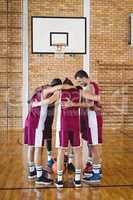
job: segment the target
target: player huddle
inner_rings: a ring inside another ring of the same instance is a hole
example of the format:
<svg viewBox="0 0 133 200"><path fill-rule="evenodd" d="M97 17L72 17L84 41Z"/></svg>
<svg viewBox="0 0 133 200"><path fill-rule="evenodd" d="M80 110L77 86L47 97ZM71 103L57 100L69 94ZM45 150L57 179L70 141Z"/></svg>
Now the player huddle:
<svg viewBox="0 0 133 200"><path fill-rule="evenodd" d="M75 160L75 176L73 182L76 188L81 186L81 174L82 164L81 166L82 156L83 156L81 152L82 145L81 141L83 140L87 141L88 147L88 159L85 167L83 170L83 174L82 181L86 183L96 182L100 181L102 176L101 163L101 155L102 133L102 128L103 124L102 117L100 101L100 97L98 85L94 82L92 82L85 71L81 70L75 74L75 78L78 82L78 86L74 86L71 80L67 78L63 82L59 79L54 79L51 84L37 88L35 92L29 101L29 112L25 124L24 143L28 145L28 151L27 155L28 165L28 178L31 179L35 178L35 184L41 184L48 185L53 183L53 181L49 176L49 172L43 169L42 164L42 148L45 141L47 146L48 162L48 167L52 169L53 161L51 153L52 147L51 139L52 141L52 127L54 116L54 110L56 106L57 111L56 122L56 148L58 149L57 154L57 178L54 184L59 188L63 187L63 168L64 158L67 150L73 152ZM70 170L74 168L71 157L70 157L68 152L68 167Z"/></svg>

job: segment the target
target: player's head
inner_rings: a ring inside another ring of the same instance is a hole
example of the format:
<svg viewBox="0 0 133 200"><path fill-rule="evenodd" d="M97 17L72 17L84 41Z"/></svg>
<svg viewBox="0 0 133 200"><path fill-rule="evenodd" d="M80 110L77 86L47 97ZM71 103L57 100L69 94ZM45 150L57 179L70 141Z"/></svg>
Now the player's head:
<svg viewBox="0 0 133 200"><path fill-rule="evenodd" d="M63 84L65 84L73 86L74 85L70 79L66 78L65 79L63 82Z"/></svg>
<svg viewBox="0 0 133 200"><path fill-rule="evenodd" d="M83 70L79 70L77 73L76 71L75 78L81 86L86 86L87 85L90 78L89 77L87 73Z"/></svg>
<svg viewBox="0 0 133 200"><path fill-rule="evenodd" d="M52 87L57 85L61 85L62 83L61 79L57 78L55 79L53 79L50 84L51 87L52 85Z"/></svg>

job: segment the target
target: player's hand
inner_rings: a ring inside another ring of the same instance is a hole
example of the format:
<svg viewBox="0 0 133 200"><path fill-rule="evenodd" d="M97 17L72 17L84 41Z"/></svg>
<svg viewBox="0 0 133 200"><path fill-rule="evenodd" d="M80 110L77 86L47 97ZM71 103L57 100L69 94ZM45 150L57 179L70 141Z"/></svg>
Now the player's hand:
<svg viewBox="0 0 133 200"><path fill-rule="evenodd" d="M65 102L63 102L63 106L62 104L63 108L67 108L75 106L74 105L74 103L69 99Z"/></svg>
<svg viewBox="0 0 133 200"><path fill-rule="evenodd" d="M40 102L36 100L32 103L32 107L34 107L32 108L40 106Z"/></svg>

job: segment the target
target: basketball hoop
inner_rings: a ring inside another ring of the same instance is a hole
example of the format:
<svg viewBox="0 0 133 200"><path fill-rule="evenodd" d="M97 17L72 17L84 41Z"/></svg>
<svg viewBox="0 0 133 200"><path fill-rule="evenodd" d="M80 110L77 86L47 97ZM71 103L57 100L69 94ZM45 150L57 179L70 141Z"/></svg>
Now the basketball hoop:
<svg viewBox="0 0 133 200"><path fill-rule="evenodd" d="M55 58L62 59L64 58L65 48L66 48L66 44L62 43L56 43L58 44L53 44L53 45L55 48Z"/></svg>

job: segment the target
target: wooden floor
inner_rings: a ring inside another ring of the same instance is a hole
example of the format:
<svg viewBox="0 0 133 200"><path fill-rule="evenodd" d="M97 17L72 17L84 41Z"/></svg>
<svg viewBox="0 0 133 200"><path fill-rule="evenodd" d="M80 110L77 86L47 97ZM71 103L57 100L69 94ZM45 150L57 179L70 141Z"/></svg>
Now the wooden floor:
<svg viewBox="0 0 133 200"><path fill-rule="evenodd" d="M103 157L103 178L100 184L87 185L83 184L82 188L78 189L74 189L72 182L72 176L67 176L68 180L65 179L65 188L60 191L56 189L53 184L50 188L40 187L36 187L33 181L28 181L26 175L26 153L25 149L21 143L21 134L16 136L16 133L1 134L0 139L0 200L36 200L46 199L51 200L65 200L70 199L83 200L87 199L88 200L133 200L133 138L132 134L126 133L122 133L115 131L111 132L107 132L104 134Z"/></svg>

